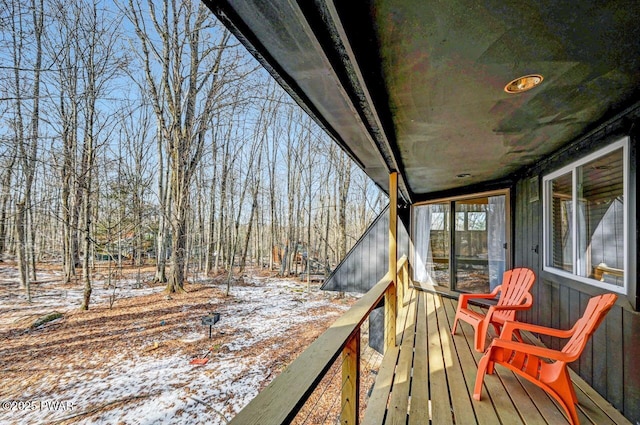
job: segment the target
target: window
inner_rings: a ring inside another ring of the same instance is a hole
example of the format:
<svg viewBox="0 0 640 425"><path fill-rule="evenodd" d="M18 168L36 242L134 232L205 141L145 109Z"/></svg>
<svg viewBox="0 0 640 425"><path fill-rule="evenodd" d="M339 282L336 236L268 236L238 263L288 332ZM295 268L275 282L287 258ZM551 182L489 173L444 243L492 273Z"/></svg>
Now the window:
<svg viewBox="0 0 640 425"><path fill-rule="evenodd" d="M544 202L545 270L580 281L620 293L626 293L627 242L628 204L627 200L628 139L623 139L543 178L544 192Z"/></svg>
<svg viewBox="0 0 640 425"><path fill-rule="evenodd" d="M431 225L430 229L432 230L441 231L448 230L448 223L446 219L446 212L431 212ZM435 210L435 208L432 209Z"/></svg>
<svg viewBox="0 0 640 425"><path fill-rule="evenodd" d="M467 212L467 229L474 231L486 231L486 214L485 210L480 212Z"/></svg>

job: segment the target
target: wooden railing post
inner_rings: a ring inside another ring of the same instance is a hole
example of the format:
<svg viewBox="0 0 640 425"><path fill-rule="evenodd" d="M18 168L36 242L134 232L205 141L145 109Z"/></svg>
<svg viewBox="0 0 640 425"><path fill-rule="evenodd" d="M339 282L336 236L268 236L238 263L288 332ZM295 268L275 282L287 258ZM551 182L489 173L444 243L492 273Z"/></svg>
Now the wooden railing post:
<svg viewBox="0 0 640 425"><path fill-rule="evenodd" d="M397 306L397 244L396 240L397 234L397 172L390 172L389 181L389 274L394 283L390 286L385 295L385 341L386 339L385 349L396 345L396 328Z"/></svg>
<svg viewBox="0 0 640 425"><path fill-rule="evenodd" d="M348 342L343 351L342 355L343 359L342 370L342 400L341 425L357 425L359 422L359 403L360 373L360 331L358 330Z"/></svg>
<svg viewBox="0 0 640 425"><path fill-rule="evenodd" d="M384 277L370 290L359 299L345 314L340 317L262 391L230 421L228 425L279 425L292 423L322 379L341 356L347 356L343 362L343 372L344 394L341 405L345 408L344 418L351 421L342 423L357 424L358 419L359 402L360 334L362 325L382 300L394 280L387 272Z"/></svg>

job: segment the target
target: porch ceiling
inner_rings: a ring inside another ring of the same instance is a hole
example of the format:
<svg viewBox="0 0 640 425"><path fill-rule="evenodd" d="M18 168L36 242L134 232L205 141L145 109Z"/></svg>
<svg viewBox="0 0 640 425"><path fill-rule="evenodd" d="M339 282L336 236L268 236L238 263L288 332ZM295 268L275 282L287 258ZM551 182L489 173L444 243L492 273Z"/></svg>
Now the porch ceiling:
<svg viewBox="0 0 640 425"><path fill-rule="evenodd" d="M505 179L593 129L637 101L640 90L640 4L637 0L599 1L545 1L494 0L476 1L374 0L360 1L226 0L204 1L299 103L305 108L352 157L379 186L387 191L389 170L399 170L401 196L410 202L437 192ZM507 94L503 89L511 79L534 73L545 77L540 86L520 94Z"/></svg>

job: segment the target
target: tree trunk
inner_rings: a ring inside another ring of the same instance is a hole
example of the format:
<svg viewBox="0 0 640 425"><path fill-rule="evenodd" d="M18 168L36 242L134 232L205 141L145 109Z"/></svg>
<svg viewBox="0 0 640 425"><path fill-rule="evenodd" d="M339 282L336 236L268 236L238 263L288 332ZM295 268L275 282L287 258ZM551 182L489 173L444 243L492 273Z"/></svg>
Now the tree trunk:
<svg viewBox="0 0 640 425"><path fill-rule="evenodd" d="M342 260L346 256L347 250L347 243L346 239L347 231L347 222L346 218L347 208L347 200L351 178L351 165L350 160L345 153L341 152L340 155L338 174L338 180L339 200L338 204L339 208L338 215L339 239L338 246L338 251L339 259Z"/></svg>
<svg viewBox="0 0 640 425"><path fill-rule="evenodd" d="M0 261L3 261L3 257L7 247L7 212L8 204L11 194L11 184L14 170L13 169L16 159L16 149L14 148L11 152L9 161L4 167L2 175L2 192L0 212Z"/></svg>
<svg viewBox="0 0 640 425"><path fill-rule="evenodd" d="M163 151L163 141L162 132L158 129L157 142L159 159L158 164L159 169L158 174L158 189L160 208L160 213L156 238L156 270L154 278L154 282L159 283L163 283L167 282L166 269L167 247L167 218L169 214L171 203L171 194L166 185L168 179L165 171L165 167Z"/></svg>
<svg viewBox="0 0 640 425"><path fill-rule="evenodd" d="M28 301L31 302L30 283L27 266L28 262L26 259L27 254L25 244L25 218L26 214L24 201L22 201L17 203L17 208L15 222L16 222L17 242L17 257L21 284L25 290L26 296Z"/></svg>
<svg viewBox="0 0 640 425"><path fill-rule="evenodd" d="M216 190L217 176L217 147L215 134L216 134L214 129L213 146L213 156L212 160L213 164L213 172L210 193L211 204L210 208L209 221L208 236L209 238L207 246L207 254L205 268L205 275L209 275L213 268L214 262L214 258L217 254L215 251L216 248L215 243L216 239L215 234L216 197L215 194Z"/></svg>
<svg viewBox="0 0 640 425"><path fill-rule="evenodd" d="M175 217L172 221L172 237L171 270L169 274L166 287L166 291L170 293L182 292L184 291L186 247L187 243L186 220L186 213L187 211L185 199L175 203L177 209L174 210Z"/></svg>
<svg viewBox="0 0 640 425"><path fill-rule="evenodd" d="M245 267L249 242L251 237L253 226L256 208L257 208L257 198L260 181L259 176L254 183L254 187L252 193L252 203L246 236L239 269L239 273L243 273ZM260 159L258 159L258 170L260 166Z"/></svg>

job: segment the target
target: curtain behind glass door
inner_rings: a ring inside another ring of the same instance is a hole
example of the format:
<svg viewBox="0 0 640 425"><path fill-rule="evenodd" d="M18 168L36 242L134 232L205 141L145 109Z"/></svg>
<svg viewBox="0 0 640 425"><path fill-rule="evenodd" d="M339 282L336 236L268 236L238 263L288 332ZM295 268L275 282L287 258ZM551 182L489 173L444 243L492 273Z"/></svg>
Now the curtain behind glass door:
<svg viewBox="0 0 640 425"><path fill-rule="evenodd" d="M414 207L414 277L414 281L427 284L449 286L450 282L449 265L449 220L449 202Z"/></svg>
<svg viewBox="0 0 640 425"><path fill-rule="evenodd" d="M501 283L503 273L505 269L506 227L505 195L477 198L453 202L455 206L454 267L454 289L459 291L466 292L486 293Z"/></svg>

